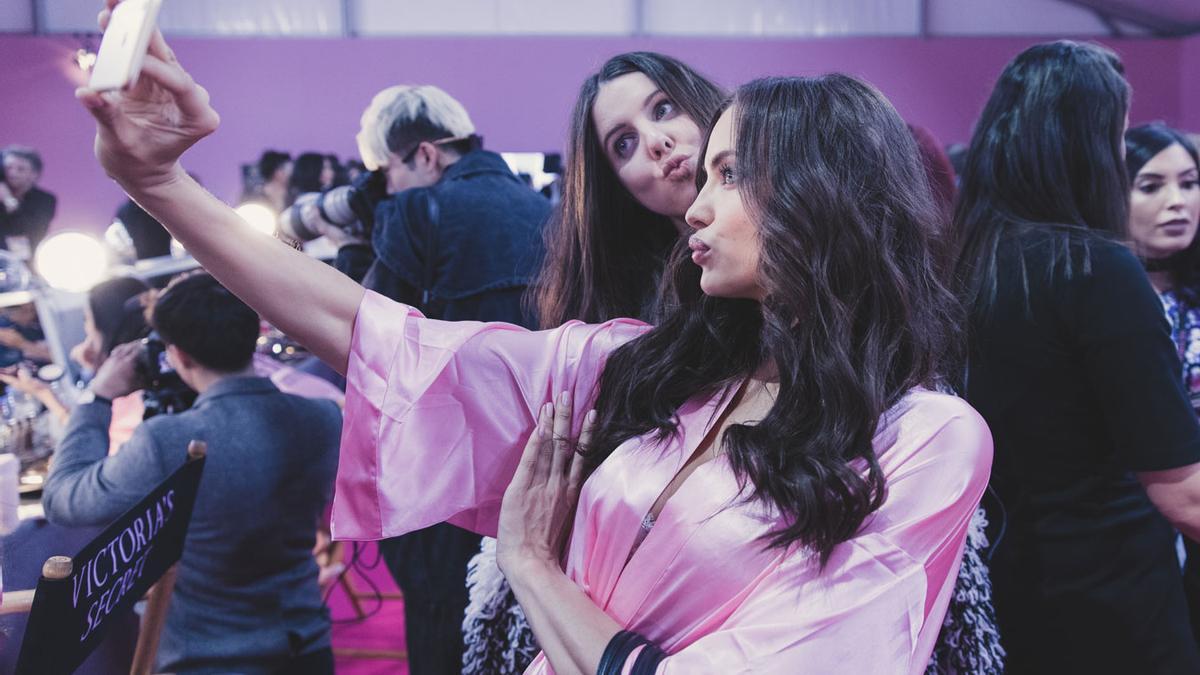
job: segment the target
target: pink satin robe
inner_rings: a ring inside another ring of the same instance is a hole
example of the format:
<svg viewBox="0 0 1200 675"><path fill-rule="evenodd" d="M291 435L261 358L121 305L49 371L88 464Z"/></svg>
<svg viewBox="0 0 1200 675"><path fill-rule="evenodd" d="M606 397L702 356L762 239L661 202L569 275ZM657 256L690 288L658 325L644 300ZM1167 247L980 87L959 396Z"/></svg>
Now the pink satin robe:
<svg viewBox="0 0 1200 675"><path fill-rule="evenodd" d="M729 399L728 391L695 399L679 409L680 435L660 445L637 439L622 444L584 484L565 571L597 605L620 624L651 639L669 653L658 673L923 673L952 592L970 518L988 481L992 441L983 420L961 399L916 389L882 423L875 445L888 487L888 498L854 538L836 547L824 571L803 548L765 550L757 538L772 528L778 513L758 502L739 502L737 481L723 457L702 465L667 502L651 532L625 565L644 515L700 442ZM600 325L569 324L553 331L530 332L506 324L428 321L411 308L368 292L356 320L349 363L345 421L333 513L333 531L336 538L368 540L394 536L445 521L494 537L501 500L541 405L566 389L574 392L576 420L582 419L608 353L649 328L627 319ZM530 666L529 673L553 673L543 654Z"/></svg>

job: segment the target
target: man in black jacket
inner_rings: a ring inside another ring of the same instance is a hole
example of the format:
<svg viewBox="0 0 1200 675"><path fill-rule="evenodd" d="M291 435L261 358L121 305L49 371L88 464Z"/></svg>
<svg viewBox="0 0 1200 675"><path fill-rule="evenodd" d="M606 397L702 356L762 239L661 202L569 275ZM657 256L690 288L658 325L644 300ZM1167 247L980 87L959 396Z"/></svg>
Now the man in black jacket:
<svg viewBox="0 0 1200 675"><path fill-rule="evenodd" d="M56 211L56 196L37 187L43 168L42 158L34 149L22 146L9 146L2 151L4 178L0 183L0 248L10 251L24 259L29 259L37 246L45 236Z"/></svg>

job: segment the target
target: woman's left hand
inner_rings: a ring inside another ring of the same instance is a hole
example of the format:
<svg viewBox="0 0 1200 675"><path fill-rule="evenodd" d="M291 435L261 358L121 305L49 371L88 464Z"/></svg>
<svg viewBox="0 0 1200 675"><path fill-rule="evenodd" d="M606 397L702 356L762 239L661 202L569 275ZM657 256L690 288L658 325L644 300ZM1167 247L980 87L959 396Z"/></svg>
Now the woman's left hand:
<svg viewBox="0 0 1200 675"><path fill-rule="evenodd" d="M577 446L587 447L596 413L590 412L585 419L578 443L571 441L572 406L569 394L563 393L556 404L546 403L540 411L537 427L527 443L514 477L506 491L502 501L497 539L497 562L506 576L518 575L528 568L546 568L549 564L561 570L561 560L572 526L583 475L583 459L576 451Z"/></svg>

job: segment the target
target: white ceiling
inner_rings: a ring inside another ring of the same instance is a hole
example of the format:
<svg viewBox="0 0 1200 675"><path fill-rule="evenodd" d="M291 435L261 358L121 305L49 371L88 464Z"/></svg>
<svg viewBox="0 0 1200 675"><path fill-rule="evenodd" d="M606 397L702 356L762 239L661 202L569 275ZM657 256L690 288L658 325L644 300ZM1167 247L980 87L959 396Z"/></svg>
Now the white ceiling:
<svg viewBox="0 0 1200 675"><path fill-rule="evenodd" d="M166 0L159 19L164 31L174 35L317 37L424 35L637 35L823 37L857 36L977 36L995 35L1070 36L1185 34L1200 29L1200 3L1189 0L737 0L437 0ZM1 0L0 5L0 32L39 34L93 32L100 0Z"/></svg>

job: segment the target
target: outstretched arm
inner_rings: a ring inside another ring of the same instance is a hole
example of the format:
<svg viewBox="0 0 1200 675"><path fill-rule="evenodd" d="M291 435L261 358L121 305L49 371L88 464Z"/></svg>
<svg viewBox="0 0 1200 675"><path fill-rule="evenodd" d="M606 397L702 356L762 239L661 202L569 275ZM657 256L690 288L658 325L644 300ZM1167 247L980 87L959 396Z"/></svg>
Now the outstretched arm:
<svg viewBox="0 0 1200 675"><path fill-rule="evenodd" d="M180 65L159 31L155 31L137 85L123 91L99 92L82 87L75 94L97 120L96 155L102 166L140 206L156 218L210 273L264 317L341 373L345 373L354 318L364 291L362 287L330 267L249 228L235 212L188 177L177 160L187 148L217 128L220 118L209 104L208 94ZM103 28L117 0L109 0L100 18Z"/></svg>

